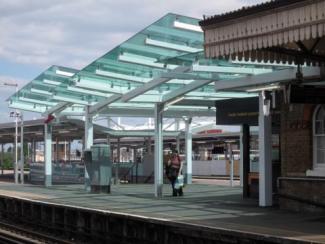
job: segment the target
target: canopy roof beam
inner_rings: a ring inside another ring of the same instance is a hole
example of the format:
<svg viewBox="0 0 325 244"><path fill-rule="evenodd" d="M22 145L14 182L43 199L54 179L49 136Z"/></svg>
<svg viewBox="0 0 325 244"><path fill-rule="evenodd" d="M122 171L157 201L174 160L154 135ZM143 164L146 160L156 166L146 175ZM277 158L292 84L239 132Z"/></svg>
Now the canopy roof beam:
<svg viewBox="0 0 325 244"><path fill-rule="evenodd" d="M146 66L160 69L164 70L165 69L174 69L178 66L177 65L171 64L159 63L157 59L153 58L149 58L145 56L141 55L134 54L128 53L124 53L120 55L119 54L118 61L134 64L137 64L142 66Z"/></svg>
<svg viewBox="0 0 325 244"><path fill-rule="evenodd" d="M161 77L164 78L176 79L185 80L211 80L211 77L204 76L197 74L193 74L177 72L167 72L169 73L165 73L161 74ZM187 69L190 70L190 68ZM211 76L210 73L209 76Z"/></svg>
<svg viewBox="0 0 325 244"><path fill-rule="evenodd" d="M176 44L168 42L155 40L150 38L146 38L145 40L145 44L155 46L169 49L174 50L186 52L193 53L199 52L204 50L201 48L197 48L189 46Z"/></svg>
<svg viewBox="0 0 325 244"><path fill-rule="evenodd" d="M153 55L160 56L164 56L173 57L178 55L180 54L176 51L169 50L162 48L153 47L146 45L141 45L129 43L125 43L121 45L121 48L126 51L129 51L130 53L133 51L137 52L141 52Z"/></svg>
<svg viewBox="0 0 325 244"><path fill-rule="evenodd" d="M245 67L236 67L208 65L198 65L196 64L192 66L191 70L195 72L207 72L218 73L237 74L244 74L248 75L255 74L259 74L263 73L272 72L272 68L267 68L269 69L264 68L260 68L250 67L251 68Z"/></svg>
<svg viewBox="0 0 325 244"><path fill-rule="evenodd" d="M154 25L147 27L147 31L149 31L155 33L166 35L169 35L176 38L181 39L187 40L193 42L198 42L202 43L203 41L203 37L202 33L188 32L190 31L183 30L176 28L170 28Z"/></svg>
<svg viewBox="0 0 325 244"><path fill-rule="evenodd" d="M215 82L215 89L216 91L236 89L240 90L241 89L253 86L264 85L272 83L276 83L290 81L296 79L297 68L289 68L291 69L286 69L269 73L249 76L243 78L239 78L230 80L221 80ZM321 74L320 67L302 67L302 71L304 78L319 78Z"/></svg>
<svg viewBox="0 0 325 244"><path fill-rule="evenodd" d="M126 102L158 86L162 84L167 82L173 78L168 77L170 78L156 78L152 80L140 87L136 88L129 92L123 95L121 99L122 102ZM182 72L185 72L189 70L189 67L177 67L177 68L170 72L169 71L170 74Z"/></svg>
<svg viewBox="0 0 325 244"><path fill-rule="evenodd" d="M47 116L51 114L58 114L68 107L69 106L73 104L69 102L60 102L60 103L54 106L46 111L41 115L46 116Z"/></svg>
<svg viewBox="0 0 325 244"><path fill-rule="evenodd" d="M163 96L162 101L162 103L165 103L170 101L178 97L185 95L185 94L195 90L212 82L214 82L211 80L196 80L185 86L172 91Z"/></svg>
<svg viewBox="0 0 325 244"><path fill-rule="evenodd" d="M101 116L122 117L153 117L153 108L141 108L137 107L133 108L109 107L100 113ZM183 116L194 117L215 117L215 110L206 108L204 109L184 109L178 108L176 109L172 107L165 111L164 112L164 117L173 118L182 118ZM45 107L39 107L34 108L32 105L28 106L25 104L20 104L15 102L8 107L13 108L17 108L26 111L41 113L45 113L46 109ZM72 111L70 108L69 110L65 110L60 113L61 115L74 116L84 116L86 112L79 110Z"/></svg>
<svg viewBox="0 0 325 244"><path fill-rule="evenodd" d="M89 114L99 113L102 110L110 104L114 102L115 102L121 98L121 95L117 94L116 94L102 101L97 103L94 105L90 107L89 108Z"/></svg>
<svg viewBox="0 0 325 244"><path fill-rule="evenodd" d="M164 117L167 118L182 118L183 116L194 117L215 117L215 112L217 112L213 109L203 108L199 109L195 108L175 108L172 106L166 111L164 111ZM101 116L122 117L147 117L152 118L153 114L153 108L114 108L108 107L106 111L101 113Z"/></svg>
<svg viewBox="0 0 325 244"><path fill-rule="evenodd" d="M106 133L112 136L117 137L142 137L155 136L155 134L154 130L114 130L110 130L106 131ZM163 135L166 136L174 137L178 136L181 132L177 131L163 131Z"/></svg>

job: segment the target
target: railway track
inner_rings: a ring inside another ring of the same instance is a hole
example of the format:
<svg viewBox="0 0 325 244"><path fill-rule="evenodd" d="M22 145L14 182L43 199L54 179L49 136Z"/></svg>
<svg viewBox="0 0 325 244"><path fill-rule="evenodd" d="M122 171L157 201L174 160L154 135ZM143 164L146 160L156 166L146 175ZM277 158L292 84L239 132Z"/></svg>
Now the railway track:
<svg viewBox="0 0 325 244"><path fill-rule="evenodd" d="M68 241L61 238L50 236L46 234L42 233L15 225L0 221L0 244L4 243L9 244L38 244L42 243L57 244L71 244L76 242L74 242Z"/></svg>

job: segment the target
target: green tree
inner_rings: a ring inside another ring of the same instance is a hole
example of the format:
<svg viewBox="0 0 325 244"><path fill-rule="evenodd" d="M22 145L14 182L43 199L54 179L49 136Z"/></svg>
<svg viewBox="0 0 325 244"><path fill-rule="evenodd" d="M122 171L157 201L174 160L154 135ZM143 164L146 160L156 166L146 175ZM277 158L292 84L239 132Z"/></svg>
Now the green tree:
<svg viewBox="0 0 325 244"><path fill-rule="evenodd" d="M3 163L3 168L5 169L9 169L13 167L13 161L14 161L12 153L8 152L5 152L3 158L4 162Z"/></svg>

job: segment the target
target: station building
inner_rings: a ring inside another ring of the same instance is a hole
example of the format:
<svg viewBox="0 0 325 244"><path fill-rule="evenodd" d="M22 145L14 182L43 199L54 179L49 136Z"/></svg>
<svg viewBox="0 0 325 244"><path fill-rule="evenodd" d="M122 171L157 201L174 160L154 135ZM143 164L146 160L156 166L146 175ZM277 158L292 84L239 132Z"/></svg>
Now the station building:
<svg viewBox="0 0 325 244"><path fill-rule="evenodd" d="M280 207L288 209L318 211L324 208L325 181L324 140L324 86L325 39L325 1L313 1L288 0L284 1L272 1L231 12L206 18L200 22L205 34L205 57L213 59L223 58L229 60L234 60L244 63L262 63L266 65L279 64L296 65L295 74L291 76L282 71L265 75L247 78L235 84L215 82L216 90L221 91L247 90L254 89L260 92L259 128L260 132L260 164L270 178L260 178L260 193L264 194L262 187L268 185L264 190L271 189L272 163L269 152L270 146L271 134L279 134L281 169L279 177L274 177L277 182L278 194L280 202ZM272 191L269 190L264 199L266 205L272 205ZM308 72L312 70L317 71L311 78Z"/></svg>

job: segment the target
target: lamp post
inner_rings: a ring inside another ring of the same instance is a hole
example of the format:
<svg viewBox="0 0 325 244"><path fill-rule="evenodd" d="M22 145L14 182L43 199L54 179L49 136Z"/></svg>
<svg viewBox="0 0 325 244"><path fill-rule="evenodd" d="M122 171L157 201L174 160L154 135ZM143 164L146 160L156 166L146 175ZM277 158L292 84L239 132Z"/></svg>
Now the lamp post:
<svg viewBox="0 0 325 244"><path fill-rule="evenodd" d="M15 183L18 184L18 118L20 118L22 119L21 115L19 111L15 110L16 111L10 112L10 117L16 118L15 119L15 160L14 171L14 175ZM23 145L21 145L21 150L23 150ZM22 132L23 134L23 131ZM22 154L23 156L23 153Z"/></svg>

